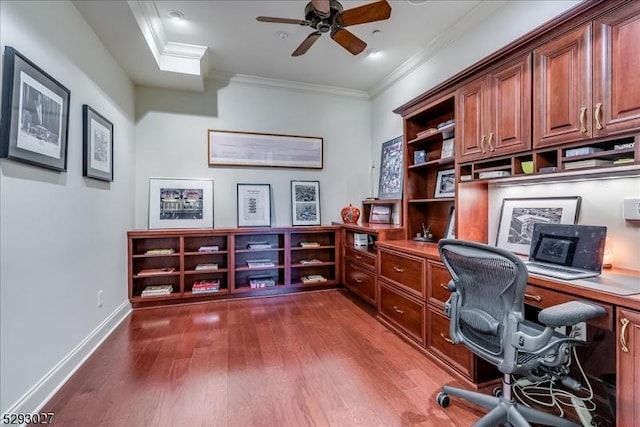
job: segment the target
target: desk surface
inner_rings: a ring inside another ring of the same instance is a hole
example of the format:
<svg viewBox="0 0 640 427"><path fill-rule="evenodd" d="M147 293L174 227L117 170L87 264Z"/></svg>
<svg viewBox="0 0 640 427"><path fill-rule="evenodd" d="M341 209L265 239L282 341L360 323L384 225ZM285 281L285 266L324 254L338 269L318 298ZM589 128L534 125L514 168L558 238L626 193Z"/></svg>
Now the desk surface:
<svg viewBox="0 0 640 427"><path fill-rule="evenodd" d="M612 304L617 306L640 310L640 271L611 268L603 270L602 275L596 278L569 281L533 274L529 275L528 283L553 290L567 293L579 297ZM440 259L436 243L422 242L410 240L387 240L377 242L377 247L400 251L406 253L434 260Z"/></svg>

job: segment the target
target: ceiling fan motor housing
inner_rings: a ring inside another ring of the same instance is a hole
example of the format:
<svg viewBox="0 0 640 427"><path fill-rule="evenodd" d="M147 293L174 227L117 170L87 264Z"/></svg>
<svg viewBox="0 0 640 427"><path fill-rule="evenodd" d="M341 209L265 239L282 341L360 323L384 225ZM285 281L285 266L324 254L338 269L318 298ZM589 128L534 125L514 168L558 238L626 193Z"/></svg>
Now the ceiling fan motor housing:
<svg viewBox="0 0 640 427"><path fill-rule="evenodd" d="M336 15L343 10L343 6L336 0L330 0L330 11L328 16L324 16L316 10L310 1L305 8L305 19L310 22L309 26L323 33L329 32L335 22Z"/></svg>

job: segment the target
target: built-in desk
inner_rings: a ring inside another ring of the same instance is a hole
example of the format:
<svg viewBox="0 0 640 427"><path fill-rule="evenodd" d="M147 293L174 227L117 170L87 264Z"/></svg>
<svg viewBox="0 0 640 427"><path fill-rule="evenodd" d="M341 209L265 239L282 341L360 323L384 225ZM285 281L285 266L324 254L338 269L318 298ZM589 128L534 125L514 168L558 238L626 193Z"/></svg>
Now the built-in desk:
<svg viewBox="0 0 640 427"><path fill-rule="evenodd" d="M378 257L378 317L386 325L414 344L420 347L437 362L477 386L483 386L495 373L481 359L476 357L463 347L453 344L448 338L448 321L443 313L443 305L448 297L446 285L450 278L446 269L440 260L437 244L406 240L377 241ZM588 335L588 342L599 354L590 355L591 364L599 370L593 374L596 378L608 370L616 374L617 415L616 425L620 427L635 426L640 418L640 361L640 272L613 268L604 271L599 278L568 281L531 274L529 278L525 301L528 308L534 311L575 299L587 300L605 307L606 315L588 322L593 327Z"/></svg>

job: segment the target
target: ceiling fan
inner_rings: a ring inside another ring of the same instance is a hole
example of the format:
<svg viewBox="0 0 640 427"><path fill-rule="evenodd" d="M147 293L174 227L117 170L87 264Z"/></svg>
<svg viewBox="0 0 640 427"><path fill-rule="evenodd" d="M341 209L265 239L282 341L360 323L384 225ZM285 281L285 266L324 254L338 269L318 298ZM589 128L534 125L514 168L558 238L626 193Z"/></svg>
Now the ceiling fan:
<svg viewBox="0 0 640 427"><path fill-rule="evenodd" d="M384 0L345 10L338 0L312 0L305 6L305 20L259 16L255 19L261 22L296 24L303 26L308 26L316 30L312 33L297 47L291 56L300 56L307 52L308 50L323 33L329 32L332 39L354 55L361 53L367 47L366 43L345 28L349 26L389 19L391 12L391 8L388 2Z"/></svg>

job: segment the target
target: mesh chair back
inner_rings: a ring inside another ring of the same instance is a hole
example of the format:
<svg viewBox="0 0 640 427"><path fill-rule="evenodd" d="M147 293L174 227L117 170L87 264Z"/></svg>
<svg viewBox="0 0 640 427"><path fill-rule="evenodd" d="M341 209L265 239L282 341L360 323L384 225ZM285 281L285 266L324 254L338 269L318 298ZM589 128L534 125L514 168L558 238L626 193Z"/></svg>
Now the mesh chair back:
<svg viewBox="0 0 640 427"><path fill-rule="evenodd" d="M473 242L448 239L440 241L439 246L441 257L452 277L459 295L458 300L456 333L461 340L477 348L474 352L482 357L485 352L493 360L501 358L504 352L505 338L505 327L509 313L516 313L522 317L524 308L524 296L527 280L527 270L523 262L511 253L498 248Z"/></svg>

